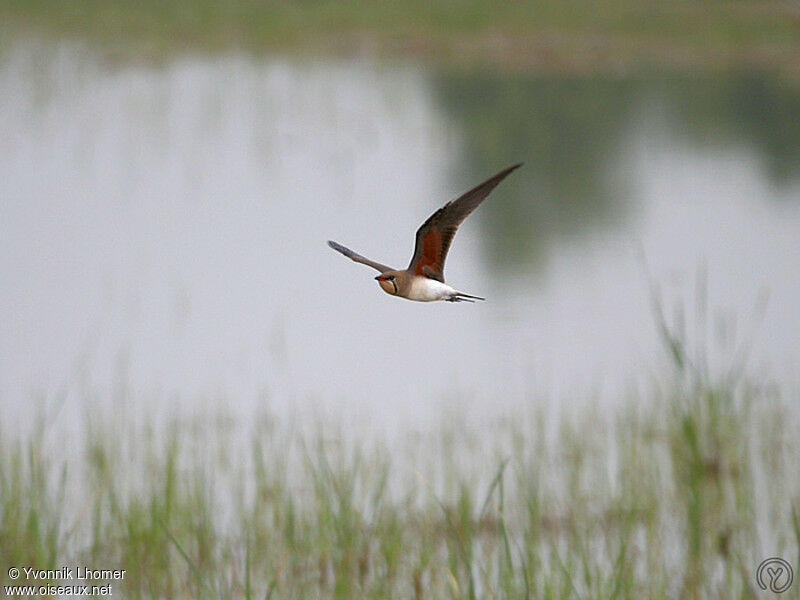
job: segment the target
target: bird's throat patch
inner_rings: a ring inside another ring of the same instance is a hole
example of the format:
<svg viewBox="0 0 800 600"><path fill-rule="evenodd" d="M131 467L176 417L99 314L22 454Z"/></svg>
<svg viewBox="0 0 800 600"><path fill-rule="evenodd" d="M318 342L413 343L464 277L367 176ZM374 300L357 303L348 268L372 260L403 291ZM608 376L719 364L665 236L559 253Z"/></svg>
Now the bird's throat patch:
<svg viewBox="0 0 800 600"><path fill-rule="evenodd" d="M393 295L397 295L397 286L394 280L378 280L380 287L387 293Z"/></svg>

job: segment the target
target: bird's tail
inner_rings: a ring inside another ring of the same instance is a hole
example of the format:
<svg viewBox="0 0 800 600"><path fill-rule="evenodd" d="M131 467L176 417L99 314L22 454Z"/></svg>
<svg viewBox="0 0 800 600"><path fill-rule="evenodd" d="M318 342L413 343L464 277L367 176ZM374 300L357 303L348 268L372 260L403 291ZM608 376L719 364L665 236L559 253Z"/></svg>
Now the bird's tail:
<svg viewBox="0 0 800 600"><path fill-rule="evenodd" d="M462 292L457 292L446 299L446 300L450 302L460 302L464 301L469 302L473 302L477 300L485 301L485 298L467 294Z"/></svg>

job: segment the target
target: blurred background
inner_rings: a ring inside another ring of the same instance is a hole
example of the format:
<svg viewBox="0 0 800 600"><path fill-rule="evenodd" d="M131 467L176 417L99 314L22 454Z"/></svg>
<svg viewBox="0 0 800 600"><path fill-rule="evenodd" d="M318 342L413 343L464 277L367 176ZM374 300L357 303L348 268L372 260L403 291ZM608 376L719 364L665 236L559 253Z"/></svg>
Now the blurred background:
<svg viewBox="0 0 800 600"><path fill-rule="evenodd" d="M3 1L0 55L0 239L0 394L3 410L18 418L29 411L35 396L82 404L91 389L96 402L133 402L144 411L179 412L220 405L243 417L264 406L279 412L332 411L377 427L381 422L422 425L448 404L493 415L516 410L536 391L557 406L586 396L612 403L656 369L663 350L653 318L651 282L669 307L703 295L709 317L682 315L687 331L716 348L708 360L728 367L744 354L767 376L796 387L800 350L800 277L800 42L797 7L779 3L519 3L501 8L479 1L367 5L353 2L122 2ZM331 252L324 241L334 239L380 261L402 268L411 257L414 231L434 209L498 170L518 161L525 162L464 225L450 250L448 283L489 299L477 306L422 305L392 300L379 290L369 271Z"/></svg>
<svg viewBox="0 0 800 600"><path fill-rule="evenodd" d="M800 9L797 2L491 2L472 0L390 2L151 0L0 0L0 574L9 567L127 569L125 597L436 598L755 598L757 565L767 556L781 557L800 569L800 411ZM370 271L327 248L329 238L383 263L403 268L411 258L416 228L441 205L507 166L523 162L464 223L449 249L447 282L487 302L419 304L388 297Z"/></svg>

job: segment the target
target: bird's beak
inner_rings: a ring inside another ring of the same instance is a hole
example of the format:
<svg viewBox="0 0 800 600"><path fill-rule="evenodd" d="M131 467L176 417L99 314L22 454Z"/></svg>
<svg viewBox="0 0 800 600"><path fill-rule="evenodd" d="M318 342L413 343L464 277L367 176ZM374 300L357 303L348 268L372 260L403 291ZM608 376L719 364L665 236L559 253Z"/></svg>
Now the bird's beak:
<svg viewBox="0 0 800 600"><path fill-rule="evenodd" d="M374 278L374 279L378 281L383 281L386 279L380 275L379 275Z"/></svg>

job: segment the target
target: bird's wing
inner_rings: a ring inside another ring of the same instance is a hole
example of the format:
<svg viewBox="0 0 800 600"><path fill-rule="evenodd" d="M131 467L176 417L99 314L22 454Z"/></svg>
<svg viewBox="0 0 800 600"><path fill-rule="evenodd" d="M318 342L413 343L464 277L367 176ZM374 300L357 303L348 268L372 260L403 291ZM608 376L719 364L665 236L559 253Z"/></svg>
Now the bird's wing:
<svg viewBox="0 0 800 600"><path fill-rule="evenodd" d="M345 256L356 262L364 264L377 270L382 273L393 269L391 267L381 264L366 258L343 246L333 241L328 240L327 244L333 249L339 252Z"/></svg>
<svg viewBox="0 0 800 600"><path fill-rule="evenodd" d="M445 259L453 237L462 222L488 195L505 177L523 163L519 163L503 170L465 193L456 199L449 202L435 212L421 225L416 234L415 250L408 269L417 275L424 276L444 282L443 272Z"/></svg>

